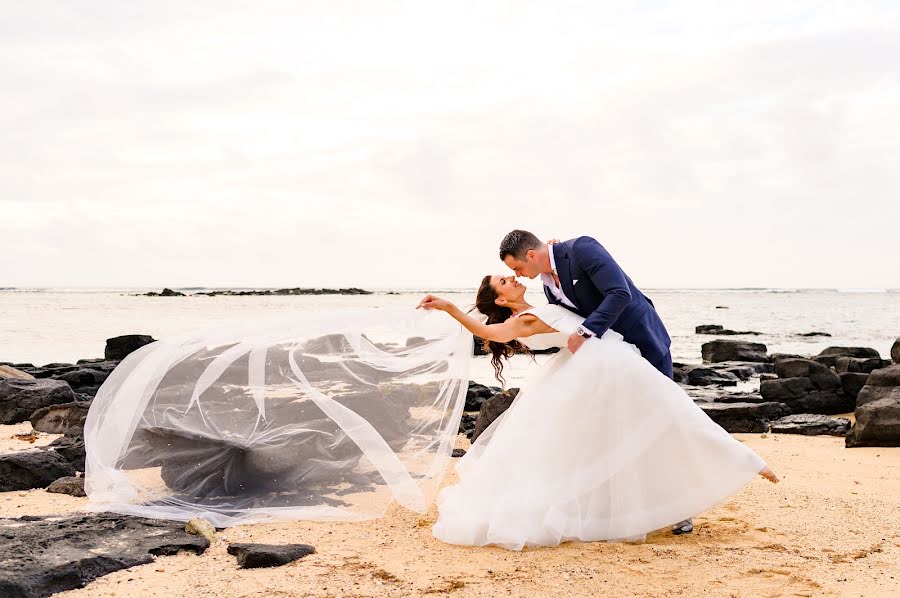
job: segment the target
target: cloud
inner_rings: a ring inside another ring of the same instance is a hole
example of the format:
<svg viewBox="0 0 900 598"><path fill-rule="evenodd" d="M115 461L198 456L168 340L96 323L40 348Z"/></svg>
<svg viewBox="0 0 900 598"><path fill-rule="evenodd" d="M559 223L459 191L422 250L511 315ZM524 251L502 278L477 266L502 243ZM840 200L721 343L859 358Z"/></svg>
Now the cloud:
<svg viewBox="0 0 900 598"><path fill-rule="evenodd" d="M522 3L267 3L251 9L241 3L78 3L20 3L0 19L0 212L7 265L0 265L0 285L371 284L469 285L496 262L496 243L510 228L529 227L544 236L594 235L608 246L640 286L900 286L900 272L886 266L899 215L900 147L900 9L878 2L720 3ZM98 264L91 270L71 269L71 262Z"/></svg>

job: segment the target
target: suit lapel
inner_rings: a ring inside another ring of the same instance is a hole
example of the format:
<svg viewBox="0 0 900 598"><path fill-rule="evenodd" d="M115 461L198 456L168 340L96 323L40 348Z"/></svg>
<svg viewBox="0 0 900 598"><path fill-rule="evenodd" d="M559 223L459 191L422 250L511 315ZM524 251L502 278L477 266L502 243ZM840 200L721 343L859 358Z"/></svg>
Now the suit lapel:
<svg viewBox="0 0 900 598"><path fill-rule="evenodd" d="M580 305L575 294L574 285L572 279L570 262L567 249L564 244L555 244L551 247L554 252L554 259L559 280L564 295L580 309Z"/></svg>

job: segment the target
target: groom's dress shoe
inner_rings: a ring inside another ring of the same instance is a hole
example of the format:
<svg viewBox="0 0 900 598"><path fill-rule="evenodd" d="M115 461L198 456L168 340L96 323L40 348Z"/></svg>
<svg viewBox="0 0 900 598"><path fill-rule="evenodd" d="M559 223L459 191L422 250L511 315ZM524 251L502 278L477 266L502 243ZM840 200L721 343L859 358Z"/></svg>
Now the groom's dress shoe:
<svg viewBox="0 0 900 598"><path fill-rule="evenodd" d="M673 526L672 531L673 535L680 535L690 533L693 531L693 526L692 519L687 519L678 523Z"/></svg>

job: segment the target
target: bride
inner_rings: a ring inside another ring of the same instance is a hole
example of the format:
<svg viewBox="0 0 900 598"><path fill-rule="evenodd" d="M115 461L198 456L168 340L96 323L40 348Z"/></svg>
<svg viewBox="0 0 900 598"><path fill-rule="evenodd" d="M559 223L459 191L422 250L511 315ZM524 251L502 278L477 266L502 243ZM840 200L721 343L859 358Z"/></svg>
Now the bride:
<svg viewBox="0 0 900 598"><path fill-rule="evenodd" d="M707 417L678 385L657 370L614 330L587 341L574 355L565 348L568 337L585 319L558 305L531 306L525 299L525 288L511 276L485 276L477 293L476 308L488 318L484 323L466 315L455 305L435 295L426 295L417 307L446 312L470 331L485 340L497 378L502 382L503 361L523 346L527 349L562 348L558 353L527 382L510 407L483 432L456 466L461 481L440 491L437 497L439 513L432 535L445 542L463 545L495 545L518 551L527 546L553 546L565 541L641 540L650 532L686 519L728 498L759 474L776 484L778 478L762 459Z"/></svg>

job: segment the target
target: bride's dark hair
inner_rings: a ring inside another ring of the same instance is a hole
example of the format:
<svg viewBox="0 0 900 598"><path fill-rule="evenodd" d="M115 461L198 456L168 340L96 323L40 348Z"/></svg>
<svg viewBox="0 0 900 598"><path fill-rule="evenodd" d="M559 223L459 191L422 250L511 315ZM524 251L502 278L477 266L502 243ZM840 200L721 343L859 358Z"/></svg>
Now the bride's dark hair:
<svg viewBox="0 0 900 598"><path fill-rule="evenodd" d="M475 307L479 312L487 316L486 324L502 323L513 316L511 308L498 305L495 302L498 296L491 284L491 274L483 278L477 292ZM503 362L513 355L518 352L530 353L527 347L515 340L505 343L494 341L484 340L483 346L486 351L491 354L491 364L495 372L495 377L505 389L506 382L502 375Z"/></svg>

